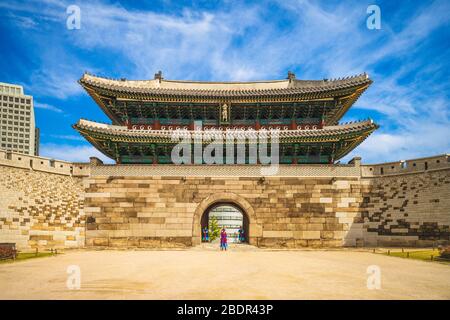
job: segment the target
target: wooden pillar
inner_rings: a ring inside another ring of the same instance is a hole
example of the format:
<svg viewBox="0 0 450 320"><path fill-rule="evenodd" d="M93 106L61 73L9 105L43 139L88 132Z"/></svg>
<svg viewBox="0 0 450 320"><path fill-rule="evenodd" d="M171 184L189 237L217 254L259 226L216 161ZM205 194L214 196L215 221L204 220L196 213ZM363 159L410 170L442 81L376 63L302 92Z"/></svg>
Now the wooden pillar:
<svg viewBox="0 0 450 320"><path fill-rule="evenodd" d="M295 119L293 119L291 120L290 129L292 130L296 130L297 128L297 124Z"/></svg>
<svg viewBox="0 0 450 320"><path fill-rule="evenodd" d="M152 164L154 164L154 165L158 163L157 153L156 148L154 144L153 145L152 143L151 148L153 152L153 155Z"/></svg>
<svg viewBox="0 0 450 320"><path fill-rule="evenodd" d="M160 130L161 128L160 120L159 119L155 119L154 122L153 126L154 130Z"/></svg>
<svg viewBox="0 0 450 320"><path fill-rule="evenodd" d="M256 119L255 124L255 130L260 130L261 127L259 119Z"/></svg>

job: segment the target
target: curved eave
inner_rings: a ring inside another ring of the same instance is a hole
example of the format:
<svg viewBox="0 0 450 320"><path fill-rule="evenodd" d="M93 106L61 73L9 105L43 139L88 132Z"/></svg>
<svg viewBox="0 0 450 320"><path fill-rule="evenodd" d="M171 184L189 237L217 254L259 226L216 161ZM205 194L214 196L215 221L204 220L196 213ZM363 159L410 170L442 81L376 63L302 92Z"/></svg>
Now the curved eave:
<svg viewBox="0 0 450 320"><path fill-rule="evenodd" d="M327 80L284 80L241 82L205 82L166 80L115 80L84 74L79 82L84 88L96 91L100 94L116 98L155 101L221 101L226 100L231 102L250 101L280 101L296 99L313 99L334 97L343 91L353 91L368 85L372 82L366 74L339 79Z"/></svg>
<svg viewBox="0 0 450 320"><path fill-rule="evenodd" d="M101 96L121 100L131 100L161 102L221 102L225 101L233 103L258 102L262 103L275 102L291 102L300 101L319 100L323 99L328 100L344 95L351 94L360 90L366 89L370 84L372 80L369 80L365 83L360 83L353 86L343 86L330 89L326 89L306 91L293 89L276 89L263 92L252 91L235 93L231 94L228 92L211 92L203 94L198 94L192 90L179 91L175 93L164 89L152 89L147 92L139 92L122 89L114 89L83 83L83 86L92 96L91 91L95 92L97 96Z"/></svg>
<svg viewBox="0 0 450 320"><path fill-rule="evenodd" d="M358 99L362 94L370 85L373 81L369 79L369 82L365 85L355 90L355 92L350 95L348 100L340 107L342 108L336 108L334 113L327 116L326 123L328 125L334 125L338 123L339 121L345 114L350 108Z"/></svg>
<svg viewBox="0 0 450 320"><path fill-rule="evenodd" d="M338 129L329 130L325 129L309 130L289 130L283 133L284 136L280 136L280 142L284 144L299 143L309 143L348 142L347 146L340 148L336 154L336 160L341 158L347 154L363 141L374 131L379 127L371 121L364 122L348 125L337 126ZM78 131L91 143L104 154L114 159L114 154L110 154L102 148L101 142L109 141L115 143L119 142L140 144L151 143L174 143L166 133L159 135L157 133L149 134L151 132L135 132L127 129L117 130L112 129L107 125L102 125L105 127L93 127L80 122L72 126ZM206 139L204 143L210 143Z"/></svg>
<svg viewBox="0 0 450 320"><path fill-rule="evenodd" d="M351 142L347 147L342 148L336 153L335 160L336 161L342 158L348 154L358 146L371 134L377 129L380 127L376 125L371 129L366 131L358 137Z"/></svg>
<svg viewBox="0 0 450 320"><path fill-rule="evenodd" d="M85 129L80 128L79 128L76 124L71 126L76 130L90 143L100 152L106 156L116 161L117 161L115 154L111 153L108 152L100 143L103 141L109 141L109 139L104 139L96 137L93 137L88 130L83 130Z"/></svg>
<svg viewBox="0 0 450 320"><path fill-rule="evenodd" d="M114 124L121 124L124 122L106 105L105 105L101 98L103 97L95 89L85 85L81 80L78 81L82 86L94 100L100 107L105 114L111 119Z"/></svg>

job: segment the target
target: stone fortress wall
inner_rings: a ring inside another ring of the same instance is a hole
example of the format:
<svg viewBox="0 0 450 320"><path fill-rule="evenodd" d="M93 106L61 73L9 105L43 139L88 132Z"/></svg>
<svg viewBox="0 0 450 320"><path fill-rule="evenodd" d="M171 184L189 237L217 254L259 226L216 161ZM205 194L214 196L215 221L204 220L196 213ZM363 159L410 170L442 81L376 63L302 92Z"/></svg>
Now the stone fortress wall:
<svg viewBox="0 0 450 320"><path fill-rule="evenodd" d="M369 183L370 188L364 190L362 194L363 201L361 205L361 216L363 220L364 240L365 245L388 246L393 245L428 246L442 242L450 242L450 154L439 156L403 161L373 165L362 166L362 181Z"/></svg>
<svg viewBox="0 0 450 320"><path fill-rule="evenodd" d="M72 163L63 161L56 161L46 158L26 155L0 150L0 242L14 242L19 250L29 250L37 247L42 248L83 247L85 240L85 222L83 210L83 177L89 175L89 165Z"/></svg>
<svg viewBox="0 0 450 320"><path fill-rule="evenodd" d="M185 247L200 243L200 218L213 204L222 203L233 204L245 212L249 220L250 243L263 247L319 247L400 245L409 246L427 246L450 241L450 155L374 165L361 165L358 157L348 164L330 165L281 166L277 174L261 176L261 166L186 166L104 165L94 158L90 163L73 163L0 151L0 242L16 242L21 249L67 247Z"/></svg>

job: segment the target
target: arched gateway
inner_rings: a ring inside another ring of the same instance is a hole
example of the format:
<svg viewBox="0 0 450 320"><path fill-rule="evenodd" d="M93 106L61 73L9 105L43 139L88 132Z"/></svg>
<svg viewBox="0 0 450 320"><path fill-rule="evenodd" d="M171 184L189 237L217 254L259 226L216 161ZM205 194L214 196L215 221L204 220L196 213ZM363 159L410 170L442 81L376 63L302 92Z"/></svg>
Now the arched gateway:
<svg viewBox="0 0 450 320"><path fill-rule="evenodd" d="M220 229L225 228L228 235L228 243L248 243L249 225L249 221L248 216L243 209L235 204L226 202L220 202L212 205L204 212L200 220L201 230L208 228L209 232L212 232L211 227L213 217L217 223L217 227ZM239 230L244 230L244 240L239 238Z"/></svg>
<svg viewBox="0 0 450 320"><path fill-rule="evenodd" d="M260 237L262 232L261 227L257 225L254 211L250 203L242 197L233 193L218 193L209 196L199 203L194 213L193 226L193 233L192 244L197 245L201 243L201 238L202 218L205 219L208 215L212 208L221 205L229 205L234 207L241 211L244 217L244 230L249 243L256 245L256 240L259 235Z"/></svg>

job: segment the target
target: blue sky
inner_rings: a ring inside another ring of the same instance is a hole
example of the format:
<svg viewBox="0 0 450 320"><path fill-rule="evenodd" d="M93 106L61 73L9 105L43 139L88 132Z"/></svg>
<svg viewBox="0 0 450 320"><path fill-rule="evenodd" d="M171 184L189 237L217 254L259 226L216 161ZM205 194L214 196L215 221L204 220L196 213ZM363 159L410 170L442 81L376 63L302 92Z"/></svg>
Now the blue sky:
<svg viewBox="0 0 450 320"><path fill-rule="evenodd" d="M107 118L77 82L85 70L106 77L137 79L151 79L158 69L169 79L216 80L256 80L285 78L289 69L301 79L337 78L367 72L374 82L342 120L349 121L371 117L382 127L343 160L359 154L365 163L392 161L450 152L450 73L450 1L263 1L123 1L62 1L58 0L26 1L0 1L0 81L24 85L26 93L34 96L37 124L41 129L41 155L67 160L87 161L89 156L100 154L79 136L70 126L80 118L108 122ZM366 27L367 7L375 3L381 8L381 30L370 30ZM67 6L77 4L81 11L81 29L68 30L66 26Z"/></svg>

